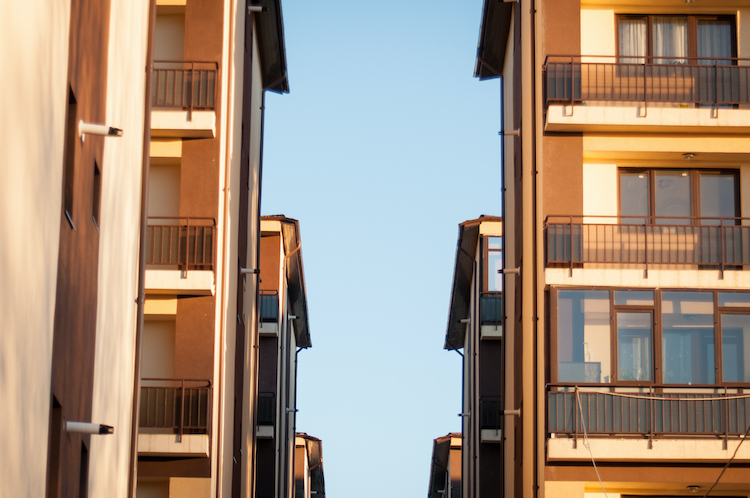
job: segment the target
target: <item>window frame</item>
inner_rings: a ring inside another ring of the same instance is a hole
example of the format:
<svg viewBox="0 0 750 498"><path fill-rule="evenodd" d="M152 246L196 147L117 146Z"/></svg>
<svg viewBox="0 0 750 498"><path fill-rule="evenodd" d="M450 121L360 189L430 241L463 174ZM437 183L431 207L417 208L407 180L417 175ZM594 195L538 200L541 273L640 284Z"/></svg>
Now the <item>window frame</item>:
<svg viewBox="0 0 750 498"><path fill-rule="evenodd" d="M549 379L553 386L571 385L608 388L627 387L668 388L672 389L687 388L720 388L746 389L750 388L750 380L746 382L732 382L724 381L723 360L722 315L750 315L750 306L719 306L719 293L729 293L750 294L750 290L744 291L721 289L679 288L640 288L624 287L620 288L587 286L566 287L560 286L551 288L549 292L550 313L549 342ZM663 360L662 356L663 332L662 297L663 292L701 292L712 293L714 325L714 356L715 382L711 384L686 383L682 384L666 384L663 380ZM558 294L566 291L608 291L610 312L609 325L611 376L611 382L594 383L559 381L559 370L558 351L559 345ZM651 380L619 380L617 318L617 312L650 312L652 319L651 344ZM616 291L651 291L655 294L653 304L615 305L615 295Z"/></svg>
<svg viewBox="0 0 750 498"><path fill-rule="evenodd" d="M697 28L699 20L709 20L729 21L731 25L731 37L732 53L731 58L736 60L738 51L737 28L737 20L736 16L731 14L723 15L669 13L671 14L616 14L615 25L615 50L616 60L620 63L622 58L632 58L638 56L625 56L620 54L620 23L621 19L645 19L647 23L647 52L645 59L650 63L658 57L654 55L653 48L653 22L655 17L686 17L687 19L688 55L687 53L688 65L696 65L698 58ZM731 65L737 65L737 61L733 60Z"/></svg>
<svg viewBox="0 0 750 498"><path fill-rule="evenodd" d="M701 201L700 180L702 175L732 175L734 179L734 202L735 216L734 224L739 224L738 218L742 218L741 201L740 169L727 168L687 168L665 167L618 167L617 181L618 211L618 217L622 221L622 173L638 174L642 173L648 176L648 215L644 217L648 224L656 224L656 220L661 218L655 214L656 203L655 182L656 172L669 170L682 171L688 171L690 182L690 200L691 216L690 225L700 225L701 213ZM660 219L670 219L668 216Z"/></svg>

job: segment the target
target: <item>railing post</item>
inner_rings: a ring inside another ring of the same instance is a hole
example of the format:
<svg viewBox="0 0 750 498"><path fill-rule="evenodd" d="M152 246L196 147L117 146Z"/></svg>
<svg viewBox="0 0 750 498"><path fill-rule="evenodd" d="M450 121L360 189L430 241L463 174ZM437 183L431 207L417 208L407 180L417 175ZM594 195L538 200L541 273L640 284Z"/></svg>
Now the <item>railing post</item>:
<svg viewBox="0 0 750 498"><path fill-rule="evenodd" d="M193 97L195 86L195 62L191 60L191 82L189 108L189 121L192 121L193 113Z"/></svg>
<svg viewBox="0 0 750 498"><path fill-rule="evenodd" d="M726 450L728 443L729 421L728 413L729 409L729 402L727 388L725 385L724 390L724 431L724 435L725 439L724 446Z"/></svg>
<svg viewBox="0 0 750 498"><path fill-rule="evenodd" d="M570 255L569 272L569 276L573 276L573 216L569 216L569 247Z"/></svg>
<svg viewBox="0 0 750 498"><path fill-rule="evenodd" d="M715 108L714 109L715 116L713 117L718 117L718 59L714 59L715 74L715 78L714 97Z"/></svg>
<svg viewBox="0 0 750 498"><path fill-rule="evenodd" d="M649 424L649 447L652 447L653 443L654 431L654 404L655 402L653 392L653 387L649 385L649 409L650 413L649 415L650 419Z"/></svg>
<svg viewBox="0 0 750 498"><path fill-rule="evenodd" d="M571 88L570 86L571 92L571 116L573 115L574 109L574 101L575 93L574 86L575 88L574 67L574 57L575 56L571 55Z"/></svg>
<svg viewBox="0 0 750 498"><path fill-rule="evenodd" d="M645 278L648 278L648 246L649 248L648 241L648 232L647 234L648 226L645 219L643 224L644 230L644 255L645 275L644 273Z"/></svg>
<svg viewBox="0 0 750 498"><path fill-rule="evenodd" d="M186 250L185 259L185 278L187 278L189 267L189 257L190 245L189 240L190 234L189 236L190 230L190 218L186 218L186 229L185 246Z"/></svg>
<svg viewBox="0 0 750 498"><path fill-rule="evenodd" d="M181 382L181 397L180 420L180 424L178 430L178 441L182 443L182 439L184 424L185 402L185 382L184 378Z"/></svg>
<svg viewBox="0 0 750 498"><path fill-rule="evenodd" d="M579 406L580 402L578 390L578 386L575 386L574 397L574 448L577 448L578 436L578 417L582 412L582 406Z"/></svg>
<svg viewBox="0 0 750 498"><path fill-rule="evenodd" d="M644 58L644 63L643 80L644 86L643 84L644 96L644 117L647 117L647 80L647 66L648 68L647 62L648 62L647 58Z"/></svg>
<svg viewBox="0 0 750 498"><path fill-rule="evenodd" d="M720 218L719 239L720 266L719 280L724 278L725 260L725 252L726 248L724 243L725 235L725 228L723 224L724 218Z"/></svg>

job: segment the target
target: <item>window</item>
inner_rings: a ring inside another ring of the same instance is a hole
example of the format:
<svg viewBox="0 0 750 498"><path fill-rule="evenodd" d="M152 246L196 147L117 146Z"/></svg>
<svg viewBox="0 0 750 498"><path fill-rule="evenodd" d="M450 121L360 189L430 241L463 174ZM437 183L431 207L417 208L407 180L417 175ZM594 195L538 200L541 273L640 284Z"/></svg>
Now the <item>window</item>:
<svg viewBox="0 0 750 498"><path fill-rule="evenodd" d="M484 275L483 292L481 297L480 306L481 323L484 325L501 325L503 316L502 309L502 298L501 293L503 289L503 275L498 271L502 269L502 237L495 236L483 237L483 242L484 252L483 257Z"/></svg>
<svg viewBox="0 0 750 498"><path fill-rule="evenodd" d="M620 174L620 212L624 223L641 224L645 223L677 225L683 224L716 225L721 224L721 218L734 218L739 217L738 171L670 169L621 169ZM724 224L734 224L734 220L728 220Z"/></svg>
<svg viewBox="0 0 750 498"><path fill-rule="evenodd" d="M660 384L678 386L750 383L750 293L686 290L637 290L560 289L553 293L553 304L556 308L555 338L552 345L553 381L558 383L638 385Z"/></svg>
<svg viewBox="0 0 750 498"><path fill-rule="evenodd" d="M623 15L618 17L618 48L622 63L642 64L647 60L656 64L681 64L696 63L706 65L730 65L732 61L719 59L728 59L736 57L736 25L734 16L642 15Z"/></svg>

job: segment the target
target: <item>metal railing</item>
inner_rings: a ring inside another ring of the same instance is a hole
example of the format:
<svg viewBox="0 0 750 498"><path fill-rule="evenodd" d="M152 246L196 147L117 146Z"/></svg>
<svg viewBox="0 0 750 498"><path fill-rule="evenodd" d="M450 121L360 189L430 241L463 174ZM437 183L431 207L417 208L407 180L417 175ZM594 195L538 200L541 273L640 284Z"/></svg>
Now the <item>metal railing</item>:
<svg viewBox="0 0 750 498"><path fill-rule="evenodd" d="M213 270L213 262L215 238L215 220L211 218L181 218L158 217L150 218L146 233L146 265L155 266L175 267L182 270Z"/></svg>
<svg viewBox="0 0 750 498"><path fill-rule="evenodd" d="M500 397L482 397L480 400L480 429L485 429L500 430L502 425L503 413L502 401Z"/></svg>
<svg viewBox="0 0 750 498"><path fill-rule="evenodd" d="M185 109L190 111L197 110L215 110L217 87L218 63L212 62L186 61L154 61L151 93L152 97L152 104L153 108L167 107Z"/></svg>
<svg viewBox="0 0 750 498"><path fill-rule="evenodd" d="M548 393L548 433L583 436L584 430L589 435L639 435L651 438L667 435L720 436L725 438L744 435L750 423L750 394L731 393L724 387L713 389L724 391L717 393L706 393L707 388L679 388L679 392L664 393L663 386L649 386L647 392L603 392L571 385L550 385ZM689 390L704 392L685 392Z"/></svg>
<svg viewBox="0 0 750 498"><path fill-rule="evenodd" d="M750 104L750 59L728 58L691 58L588 56L571 55L548 55L545 60L546 90L547 104L568 104L572 106L588 101L693 104L717 107Z"/></svg>
<svg viewBox="0 0 750 498"><path fill-rule="evenodd" d="M750 224L750 218L653 218L633 217L550 215L545 219L547 266L568 266L571 270L576 265L587 263L642 265L647 269L652 265L698 265L704 268L719 269L722 273L728 265L737 268L750 263Z"/></svg>
<svg viewBox="0 0 750 498"><path fill-rule="evenodd" d="M144 429L169 429L171 433L181 435L186 434L209 434L211 422L211 409L212 389L210 380L171 379L165 378L142 378L139 420L139 428Z"/></svg>
<svg viewBox="0 0 750 498"><path fill-rule="evenodd" d="M260 392L258 396L257 415L257 425L262 426L275 426L276 402L276 398L275 393L269 392Z"/></svg>
<svg viewBox="0 0 750 498"><path fill-rule="evenodd" d="M278 291L264 290L260 290L260 323L274 323L278 322L279 310L279 302Z"/></svg>
<svg viewBox="0 0 750 498"><path fill-rule="evenodd" d="M480 316L482 325L501 325L503 316L502 309L502 293L485 293L481 295L480 304Z"/></svg>

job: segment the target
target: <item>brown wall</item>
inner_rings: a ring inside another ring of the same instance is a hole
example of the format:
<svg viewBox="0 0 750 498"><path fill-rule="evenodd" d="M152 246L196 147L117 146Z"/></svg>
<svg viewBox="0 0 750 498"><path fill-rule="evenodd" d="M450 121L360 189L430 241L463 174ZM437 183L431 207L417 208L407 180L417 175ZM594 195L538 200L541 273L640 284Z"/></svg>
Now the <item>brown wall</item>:
<svg viewBox="0 0 750 498"><path fill-rule="evenodd" d="M560 136L544 136L543 141L544 168L543 197L543 216L554 214L564 214L579 215L583 213L583 143L581 134L571 134Z"/></svg>
<svg viewBox="0 0 750 498"><path fill-rule="evenodd" d="M280 235L276 234L272 235L262 235L260 253L261 262L260 266L261 272L260 276L261 280L260 287L261 290L280 290L279 279L281 252L281 246Z"/></svg>
<svg viewBox="0 0 750 498"><path fill-rule="evenodd" d="M542 145L543 162L543 215L554 214L581 214L583 210L583 172L582 168L583 154L582 136L578 134L561 134L557 135L545 134ZM545 55L564 54L580 55L580 0L540 0L542 13L539 34Z"/></svg>
<svg viewBox="0 0 750 498"><path fill-rule="evenodd" d="M185 14L185 47L184 52L185 60L220 62L222 50L223 3L212 0L187 0Z"/></svg>
<svg viewBox="0 0 750 498"><path fill-rule="evenodd" d="M277 372L278 366L278 338L274 337L260 337L259 368L259 392L278 392Z"/></svg>
<svg viewBox="0 0 750 498"><path fill-rule="evenodd" d="M94 166L98 163L102 176L106 175L106 166L102 162L105 137L88 135L83 143L77 137L77 126L79 119L91 123L104 123L106 114L106 98L110 12L110 0L72 0L71 6L68 76L68 83L77 103L75 107L70 107L66 122L65 156L60 158L60 165L63 169L63 202L61 206L59 252L52 358L50 425L47 496L79 496L79 484L87 485L89 436L66 433L62 425L64 420L91 422L96 331L99 232L92 218L94 203ZM71 227L65 213L67 204L75 229Z"/></svg>
<svg viewBox="0 0 750 498"><path fill-rule="evenodd" d="M180 188L180 217L204 217L217 219L219 206L219 143L217 139L205 139L183 140L182 149Z"/></svg>
<svg viewBox="0 0 750 498"><path fill-rule="evenodd" d="M215 311L215 298L211 296L183 298L178 300L175 330L175 378L202 379L213 379L213 362Z"/></svg>

